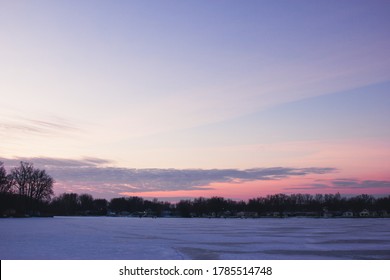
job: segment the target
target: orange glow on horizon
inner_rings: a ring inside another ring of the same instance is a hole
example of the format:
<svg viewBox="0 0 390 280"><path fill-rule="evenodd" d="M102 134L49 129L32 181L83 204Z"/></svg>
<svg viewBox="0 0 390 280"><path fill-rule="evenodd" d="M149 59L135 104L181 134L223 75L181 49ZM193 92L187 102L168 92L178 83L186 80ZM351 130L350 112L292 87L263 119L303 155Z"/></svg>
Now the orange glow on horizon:
<svg viewBox="0 0 390 280"><path fill-rule="evenodd" d="M372 188L368 191L367 189L352 188L347 186L343 188L332 186L331 182L335 180L334 178L330 178L325 174L322 179L304 178L299 177L293 178L288 178L279 180L259 181L254 181L235 183L214 183L203 187L204 189L191 190L169 191L141 192L122 192L121 195L126 196L137 196L150 199L155 198L159 199L170 198L187 198L208 197L212 197L216 196L236 200L247 200L258 197L262 197L279 193L290 194L298 193L313 194L332 194L339 193L343 195L357 195L365 193L373 195L377 194L380 195L389 192L384 188ZM314 188L313 184L321 184L325 187Z"/></svg>

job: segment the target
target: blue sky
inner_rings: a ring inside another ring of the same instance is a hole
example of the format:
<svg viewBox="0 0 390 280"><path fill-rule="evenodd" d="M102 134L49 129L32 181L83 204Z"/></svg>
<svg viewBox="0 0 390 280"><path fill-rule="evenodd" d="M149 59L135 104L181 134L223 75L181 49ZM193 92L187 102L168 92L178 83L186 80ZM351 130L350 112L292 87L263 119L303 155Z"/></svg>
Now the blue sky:
<svg viewBox="0 0 390 280"><path fill-rule="evenodd" d="M18 159L34 159L71 160L100 159L104 164L99 168L158 169L245 170L255 168L332 168L339 171L325 179L350 178L356 181L377 180L381 182L389 180L389 130L390 26L389 1L207 1L0 1L0 94L0 158L6 163ZM58 188L72 189L70 181L62 178L58 183ZM258 182L257 192L270 187ZM165 191L162 178L158 186ZM378 192L385 193L389 191L382 187ZM227 180L214 180L215 185ZM109 186L111 182L101 182Z"/></svg>

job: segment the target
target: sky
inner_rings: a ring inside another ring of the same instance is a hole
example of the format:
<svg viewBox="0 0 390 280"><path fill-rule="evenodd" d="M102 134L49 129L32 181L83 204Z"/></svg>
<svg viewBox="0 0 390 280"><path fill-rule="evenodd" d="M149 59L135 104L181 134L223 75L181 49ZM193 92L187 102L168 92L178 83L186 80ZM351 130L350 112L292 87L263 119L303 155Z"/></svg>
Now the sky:
<svg viewBox="0 0 390 280"><path fill-rule="evenodd" d="M182 1L176 0L156 1L96 1L0 0L0 160L9 170L23 161L32 162L36 167L45 169L55 179L54 194L66 192L91 193L94 197L107 198L126 196L167 199L220 196L235 199L245 199L277 193L325 193L390 195L390 1L282 1L250 0Z"/></svg>

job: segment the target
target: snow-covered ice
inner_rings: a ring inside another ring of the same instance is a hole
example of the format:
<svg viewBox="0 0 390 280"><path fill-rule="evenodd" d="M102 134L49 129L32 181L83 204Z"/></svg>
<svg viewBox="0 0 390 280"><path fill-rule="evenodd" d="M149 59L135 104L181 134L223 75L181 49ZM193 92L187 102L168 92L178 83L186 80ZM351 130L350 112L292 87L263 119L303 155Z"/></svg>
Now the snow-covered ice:
<svg viewBox="0 0 390 280"><path fill-rule="evenodd" d="M208 219L156 218L94 217L57 217L53 218L0 219L0 259L6 260L19 259L107 259L111 260L120 259L226 259L303 259L390 259L390 219L325 219L303 218L271 219Z"/></svg>

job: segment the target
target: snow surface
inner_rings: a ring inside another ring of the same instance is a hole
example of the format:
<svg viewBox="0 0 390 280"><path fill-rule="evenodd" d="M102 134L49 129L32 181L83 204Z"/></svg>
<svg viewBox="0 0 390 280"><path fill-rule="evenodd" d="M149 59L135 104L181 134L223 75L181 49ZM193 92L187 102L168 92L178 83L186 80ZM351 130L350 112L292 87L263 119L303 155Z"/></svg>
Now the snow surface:
<svg viewBox="0 0 390 280"><path fill-rule="evenodd" d="M390 259L390 219L323 219L301 218L273 219L208 219L156 218L96 217L57 217L53 218L0 219L0 259L69 259L84 260L105 259L114 260L139 259L225 259L299 259L303 260L314 259Z"/></svg>

